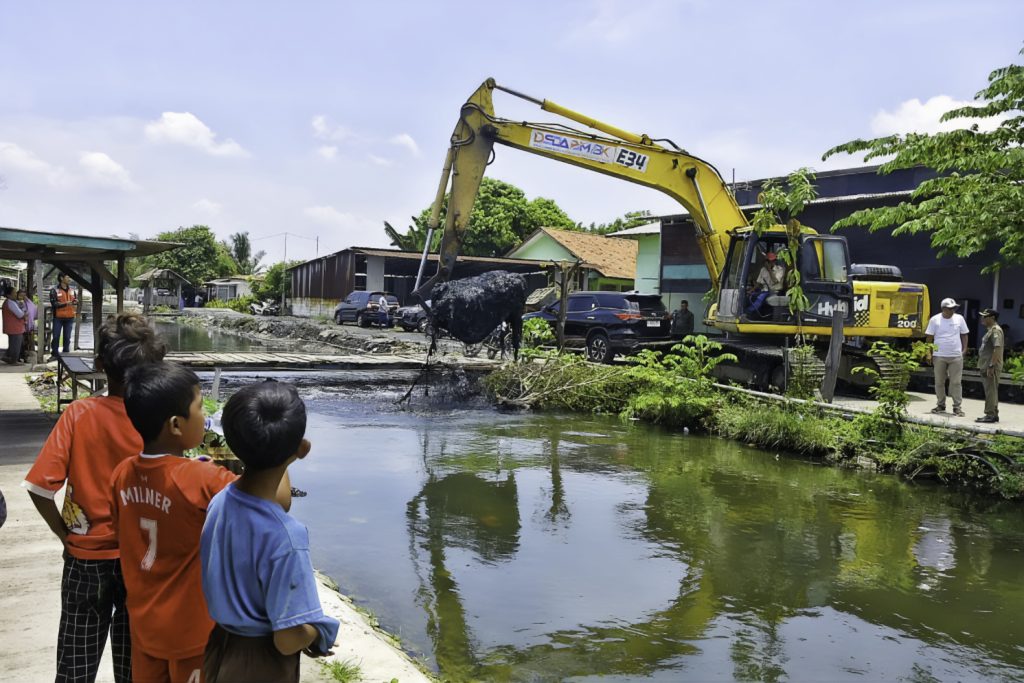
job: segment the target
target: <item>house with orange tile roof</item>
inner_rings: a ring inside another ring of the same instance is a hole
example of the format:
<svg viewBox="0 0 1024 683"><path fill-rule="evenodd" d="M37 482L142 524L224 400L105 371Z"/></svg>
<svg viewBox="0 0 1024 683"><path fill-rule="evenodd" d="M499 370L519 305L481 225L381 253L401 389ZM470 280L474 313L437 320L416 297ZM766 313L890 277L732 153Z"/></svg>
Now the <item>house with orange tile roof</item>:
<svg viewBox="0 0 1024 683"><path fill-rule="evenodd" d="M634 289L638 249L636 240L610 237L583 232L549 228L539 228L520 245L506 254L507 258L526 259L544 261L560 261L579 262L581 266L576 287L582 290L629 291Z"/></svg>

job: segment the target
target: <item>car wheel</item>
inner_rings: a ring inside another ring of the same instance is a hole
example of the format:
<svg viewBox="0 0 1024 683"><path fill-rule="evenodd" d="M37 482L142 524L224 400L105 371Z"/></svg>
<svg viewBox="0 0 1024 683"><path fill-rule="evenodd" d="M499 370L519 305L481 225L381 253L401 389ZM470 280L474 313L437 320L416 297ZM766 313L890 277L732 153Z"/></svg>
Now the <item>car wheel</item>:
<svg viewBox="0 0 1024 683"><path fill-rule="evenodd" d="M465 357L474 357L478 356L484 345L477 343L479 344L463 344L463 350Z"/></svg>
<svg viewBox="0 0 1024 683"><path fill-rule="evenodd" d="M612 350L608 336L602 332L596 332L587 339L586 346L586 351L588 360L599 363L610 363L614 354Z"/></svg>
<svg viewBox="0 0 1024 683"><path fill-rule="evenodd" d="M336 312L335 315L335 320L338 325L343 325L343 320L340 312Z"/></svg>
<svg viewBox="0 0 1024 683"><path fill-rule="evenodd" d="M417 330L424 333L427 333L428 325L428 321L425 317L419 321L417 326Z"/></svg>
<svg viewBox="0 0 1024 683"><path fill-rule="evenodd" d="M356 321L357 326L365 328L369 326L369 322L363 312L359 312L356 316L355 323Z"/></svg>
<svg viewBox="0 0 1024 683"><path fill-rule="evenodd" d="M488 347L487 354L488 359L492 360L496 357L498 353L498 349L494 347Z"/></svg>

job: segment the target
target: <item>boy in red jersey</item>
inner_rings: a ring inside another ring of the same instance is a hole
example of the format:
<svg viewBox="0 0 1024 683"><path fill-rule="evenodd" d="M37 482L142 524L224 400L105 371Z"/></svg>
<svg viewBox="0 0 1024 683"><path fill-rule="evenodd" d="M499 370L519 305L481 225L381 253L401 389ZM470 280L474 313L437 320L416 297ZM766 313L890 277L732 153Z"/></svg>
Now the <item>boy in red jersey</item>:
<svg viewBox="0 0 1024 683"><path fill-rule="evenodd" d="M203 595L199 559L199 542L208 503L214 495L238 477L222 467L182 457L185 450L196 447L203 439L205 428L199 380L191 370L167 362L144 365L130 370L126 378L125 403L127 414L145 444L140 455L121 462L112 475L114 521L121 552L121 565L127 592L126 602L131 622L133 676L135 683L200 683L204 649L213 626Z"/></svg>
<svg viewBox="0 0 1024 683"><path fill-rule="evenodd" d="M139 453L143 443L126 416L123 399L124 374L131 366L162 360L166 348L141 314L122 314L105 322L96 338L96 367L106 373L109 395L89 397L70 404L55 425L24 482L35 507L64 546L64 565L61 587L62 609L58 636L56 681L94 681L109 631L111 638L115 680L119 683L131 682L131 654L128 617L124 607L124 585L120 570L118 546L111 519L109 485L110 475L119 462ZM66 482L67 486L62 513L53 499Z"/></svg>

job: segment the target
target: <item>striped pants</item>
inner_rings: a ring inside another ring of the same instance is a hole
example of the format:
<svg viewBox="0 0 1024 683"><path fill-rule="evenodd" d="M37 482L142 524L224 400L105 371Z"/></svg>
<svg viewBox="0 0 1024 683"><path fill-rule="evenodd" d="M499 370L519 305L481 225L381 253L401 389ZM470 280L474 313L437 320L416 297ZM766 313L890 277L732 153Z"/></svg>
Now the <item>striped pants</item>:
<svg viewBox="0 0 1024 683"><path fill-rule="evenodd" d="M85 682L91 683L95 680L109 631L111 640L115 682L120 683L131 683L131 647L128 616L125 606L125 588L118 560L83 560L66 554L62 580L62 607L57 646L57 683Z"/></svg>

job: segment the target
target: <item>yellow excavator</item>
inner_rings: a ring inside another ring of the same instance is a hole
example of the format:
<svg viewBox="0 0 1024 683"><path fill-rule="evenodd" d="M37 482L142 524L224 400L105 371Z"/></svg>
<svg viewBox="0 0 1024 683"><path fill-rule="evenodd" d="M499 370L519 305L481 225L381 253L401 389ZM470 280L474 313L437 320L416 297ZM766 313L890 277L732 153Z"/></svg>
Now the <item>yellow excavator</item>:
<svg viewBox="0 0 1024 683"><path fill-rule="evenodd" d="M819 234L805 226L797 237L799 245L791 266L799 269L807 306L794 316L784 290L758 292L755 284L774 255L789 247L786 228L780 224L758 234L749 223L725 181L714 166L676 146L673 142L623 130L546 100L525 95L488 79L465 101L452 137L428 223L429 232L438 228L443 201L451 183L437 272L414 292L424 301L434 285L451 277L479 188L496 143L659 190L679 201L696 224L696 236L713 284L713 299L705 316L705 324L723 332L727 346L741 358L733 378L764 386L782 386L785 380L782 340L798 333L827 340L832 333L835 311L839 310L844 337L857 341L845 356L839 377L856 381L852 368L865 362L864 348L873 339L906 339L922 336L929 313L927 286L901 281L898 269L888 266L852 266L845 237ZM555 123L520 122L496 117L492 101L495 89L538 105L541 109L600 132L594 133Z"/></svg>

